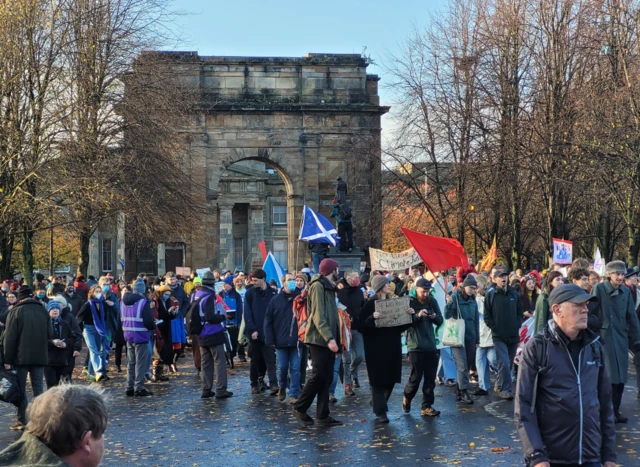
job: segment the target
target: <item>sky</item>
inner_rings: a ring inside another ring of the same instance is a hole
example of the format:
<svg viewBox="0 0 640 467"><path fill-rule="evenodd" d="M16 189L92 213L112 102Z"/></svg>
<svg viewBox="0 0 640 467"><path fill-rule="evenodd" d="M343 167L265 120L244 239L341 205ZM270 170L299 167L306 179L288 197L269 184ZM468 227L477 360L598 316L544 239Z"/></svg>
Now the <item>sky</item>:
<svg viewBox="0 0 640 467"><path fill-rule="evenodd" d="M402 42L416 27L420 28L428 23L430 15L435 14L446 4L446 0L296 0L237 0L233 1L205 0L172 0L174 9L185 12L178 20L176 31L181 37L177 50L197 51L201 55L236 56L280 56L301 57L309 53L362 53L365 46L365 53L377 63L368 67L368 73L377 74L382 78L379 91L382 105L392 105L391 98L384 88L384 71L381 66L388 54L398 54Z"/></svg>

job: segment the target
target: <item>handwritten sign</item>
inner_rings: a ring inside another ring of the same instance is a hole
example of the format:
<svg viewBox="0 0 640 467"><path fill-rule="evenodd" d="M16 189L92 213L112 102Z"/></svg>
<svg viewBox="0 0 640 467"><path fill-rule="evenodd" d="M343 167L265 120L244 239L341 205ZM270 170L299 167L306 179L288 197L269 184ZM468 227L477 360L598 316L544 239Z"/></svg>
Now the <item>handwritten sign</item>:
<svg viewBox="0 0 640 467"><path fill-rule="evenodd" d="M572 264L572 253L573 243L570 241L553 238L553 263L568 265Z"/></svg>
<svg viewBox="0 0 640 467"><path fill-rule="evenodd" d="M176 267L176 274L183 276L187 276L191 274L191 269L188 267Z"/></svg>
<svg viewBox="0 0 640 467"><path fill-rule="evenodd" d="M411 316L406 312L409 308L409 297L402 297L402 298L379 300L375 301L375 311L380 313L382 317L375 320L376 327L395 327L410 323L412 320Z"/></svg>
<svg viewBox="0 0 640 467"><path fill-rule="evenodd" d="M400 271L408 269L417 264L422 263L422 260L413 248L397 253L391 253L369 247L371 266L371 270L396 271Z"/></svg>

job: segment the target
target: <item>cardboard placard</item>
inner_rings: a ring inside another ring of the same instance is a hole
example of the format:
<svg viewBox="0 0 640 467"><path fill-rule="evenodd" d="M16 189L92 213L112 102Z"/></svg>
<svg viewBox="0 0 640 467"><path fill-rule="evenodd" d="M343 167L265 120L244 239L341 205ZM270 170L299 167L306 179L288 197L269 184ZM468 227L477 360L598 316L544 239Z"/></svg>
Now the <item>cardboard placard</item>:
<svg viewBox="0 0 640 467"><path fill-rule="evenodd" d="M178 275L185 276L189 276L191 273L191 268L187 267L176 267L176 274Z"/></svg>
<svg viewBox="0 0 640 467"><path fill-rule="evenodd" d="M410 301L409 297L403 297L394 299L378 300L375 303L375 311L380 313L382 317L375 320L376 327L395 327L413 322L411 316L407 313Z"/></svg>
<svg viewBox="0 0 640 467"><path fill-rule="evenodd" d="M222 292L224 284L224 282L220 281L219 281L214 284L214 285L216 293L218 293Z"/></svg>
<svg viewBox="0 0 640 467"><path fill-rule="evenodd" d="M196 269L196 271L198 275L198 277L202 278L205 272L211 272L210 268L206 267L208 268L204 268Z"/></svg>
<svg viewBox="0 0 640 467"><path fill-rule="evenodd" d="M397 271L402 271L422 262L422 260L413 248L397 253L392 253L372 248L369 248L370 257L372 270Z"/></svg>

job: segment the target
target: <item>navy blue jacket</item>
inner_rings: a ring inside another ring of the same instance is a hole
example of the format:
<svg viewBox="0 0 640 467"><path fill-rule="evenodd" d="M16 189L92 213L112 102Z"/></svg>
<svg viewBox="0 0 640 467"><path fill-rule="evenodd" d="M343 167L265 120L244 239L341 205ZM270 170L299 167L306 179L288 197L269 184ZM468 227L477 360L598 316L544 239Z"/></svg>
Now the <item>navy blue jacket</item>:
<svg viewBox="0 0 640 467"><path fill-rule="evenodd" d="M227 291L222 291L218 294L222 299L229 298L235 299L236 303L235 319L233 320L237 326L241 325L243 313L243 300L239 293L234 289Z"/></svg>
<svg viewBox="0 0 640 467"><path fill-rule="evenodd" d="M298 343L298 327L296 318L292 308L294 299L298 294L297 290L290 294L286 294L282 289L270 302L266 311L264 323L264 328L265 344L279 348L297 347Z"/></svg>
<svg viewBox="0 0 640 467"><path fill-rule="evenodd" d="M264 321L267 308L270 302L278 293L272 288L268 286L263 290L258 287L253 287L246 292L245 299L244 315L245 323L245 334L250 341L251 336L254 332L258 331L258 339L264 342Z"/></svg>

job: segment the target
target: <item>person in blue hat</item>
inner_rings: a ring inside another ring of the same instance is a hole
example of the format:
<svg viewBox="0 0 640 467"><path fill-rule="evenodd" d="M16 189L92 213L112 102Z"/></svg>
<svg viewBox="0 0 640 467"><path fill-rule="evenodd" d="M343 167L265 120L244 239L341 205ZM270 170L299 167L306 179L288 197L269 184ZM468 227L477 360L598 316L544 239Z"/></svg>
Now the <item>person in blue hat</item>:
<svg viewBox="0 0 640 467"><path fill-rule="evenodd" d="M241 349L241 354L239 354L239 331L242 320L243 310L243 302L242 297L237 291L235 286L236 276L227 276L222 280L223 284L223 289L219 294L229 309L227 315L226 328L232 341L232 358L238 355L240 361L246 362L246 358L244 352L244 348Z"/></svg>

